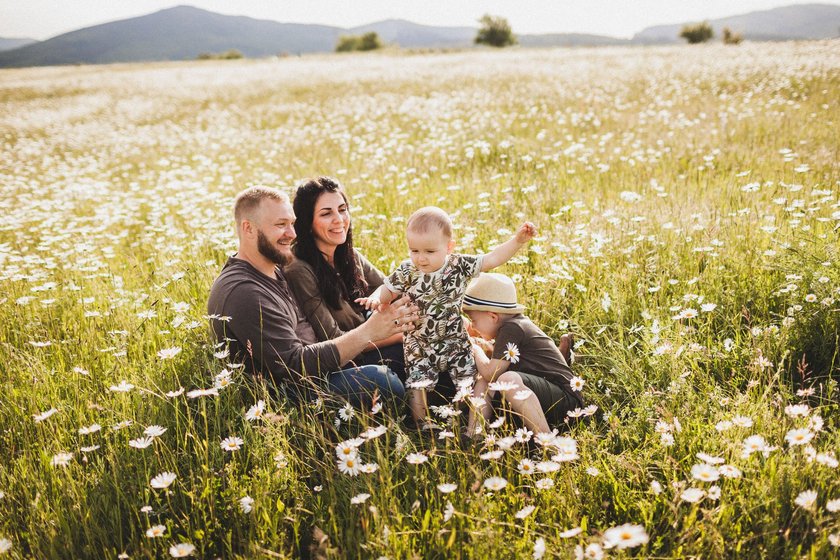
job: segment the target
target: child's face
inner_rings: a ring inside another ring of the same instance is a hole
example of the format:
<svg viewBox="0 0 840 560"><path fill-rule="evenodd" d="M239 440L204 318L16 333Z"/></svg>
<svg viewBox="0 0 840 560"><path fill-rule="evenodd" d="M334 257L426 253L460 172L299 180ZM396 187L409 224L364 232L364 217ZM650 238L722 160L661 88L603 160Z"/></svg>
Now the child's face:
<svg viewBox="0 0 840 560"><path fill-rule="evenodd" d="M451 253L454 247L454 242L439 229L434 228L423 232L408 230L406 234L409 248L409 256L414 266L423 273L430 273L436 271L442 267L446 259L447 255Z"/></svg>
<svg viewBox="0 0 840 560"><path fill-rule="evenodd" d="M484 339L491 340L496 338L499 328L499 318L497 313L486 311L469 310L465 312L472 324L472 328L476 330Z"/></svg>

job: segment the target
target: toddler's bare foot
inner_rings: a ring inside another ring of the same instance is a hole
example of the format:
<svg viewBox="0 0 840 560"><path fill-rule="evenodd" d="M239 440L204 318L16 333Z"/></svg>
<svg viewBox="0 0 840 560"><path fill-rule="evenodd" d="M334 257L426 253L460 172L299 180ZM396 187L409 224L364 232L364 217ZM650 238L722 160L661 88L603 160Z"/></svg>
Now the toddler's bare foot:
<svg viewBox="0 0 840 560"><path fill-rule="evenodd" d="M561 353L566 361L567 365L571 366L574 362L574 354L573 350L574 342L574 335L571 333L565 333L560 338L559 349Z"/></svg>

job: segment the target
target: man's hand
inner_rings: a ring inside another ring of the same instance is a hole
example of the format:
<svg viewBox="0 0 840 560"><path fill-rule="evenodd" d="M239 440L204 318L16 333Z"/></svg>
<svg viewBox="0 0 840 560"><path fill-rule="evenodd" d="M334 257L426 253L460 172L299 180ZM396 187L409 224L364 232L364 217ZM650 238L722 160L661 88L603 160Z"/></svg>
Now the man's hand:
<svg viewBox="0 0 840 560"><path fill-rule="evenodd" d="M534 238L537 234L537 228L533 223L529 222L524 222L519 228L515 236L515 240L519 243L525 243L529 241Z"/></svg>
<svg viewBox="0 0 840 560"><path fill-rule="evenodd" d="M380 304L378 308L365 323L372 329L371 340L378 340L387 338L395 334L409 332L415 328L415 323L419 318L419 308L413 304L408 296L404 296L387 305Z"/></svg>

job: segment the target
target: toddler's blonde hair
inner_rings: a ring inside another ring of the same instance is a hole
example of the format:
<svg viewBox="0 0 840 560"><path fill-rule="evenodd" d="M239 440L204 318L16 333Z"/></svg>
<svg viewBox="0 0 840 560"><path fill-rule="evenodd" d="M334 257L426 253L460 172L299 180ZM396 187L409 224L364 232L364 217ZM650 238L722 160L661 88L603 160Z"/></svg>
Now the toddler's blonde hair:
<svg viewBox="0 0 840 560"><path fill-rule="evenodd" d="M448 238L452 237L453 226L448 214L440 208L432 206L428 206L419 209L410 216L407 223L407 230L418 233L425 233L434 228L439 230Z"/></svg>

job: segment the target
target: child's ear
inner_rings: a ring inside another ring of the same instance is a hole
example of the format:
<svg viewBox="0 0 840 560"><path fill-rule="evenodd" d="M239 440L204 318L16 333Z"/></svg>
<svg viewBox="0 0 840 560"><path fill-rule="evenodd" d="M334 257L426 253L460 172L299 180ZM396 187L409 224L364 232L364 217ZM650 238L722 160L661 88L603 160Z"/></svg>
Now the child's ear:
<svg viewBox="0 0 840 560"><path fill-rule="evenodd" d="M489 317L494 323L498 323L500 318L498 313L493 312L487 312L489 313Z"/></svg>
<svg viewBox="0 0 840 560"><path fill-rule="evenodd" d="M455 247L455 240L453 239L451 239L447 245L447 253L452 253Z"/></svg>

